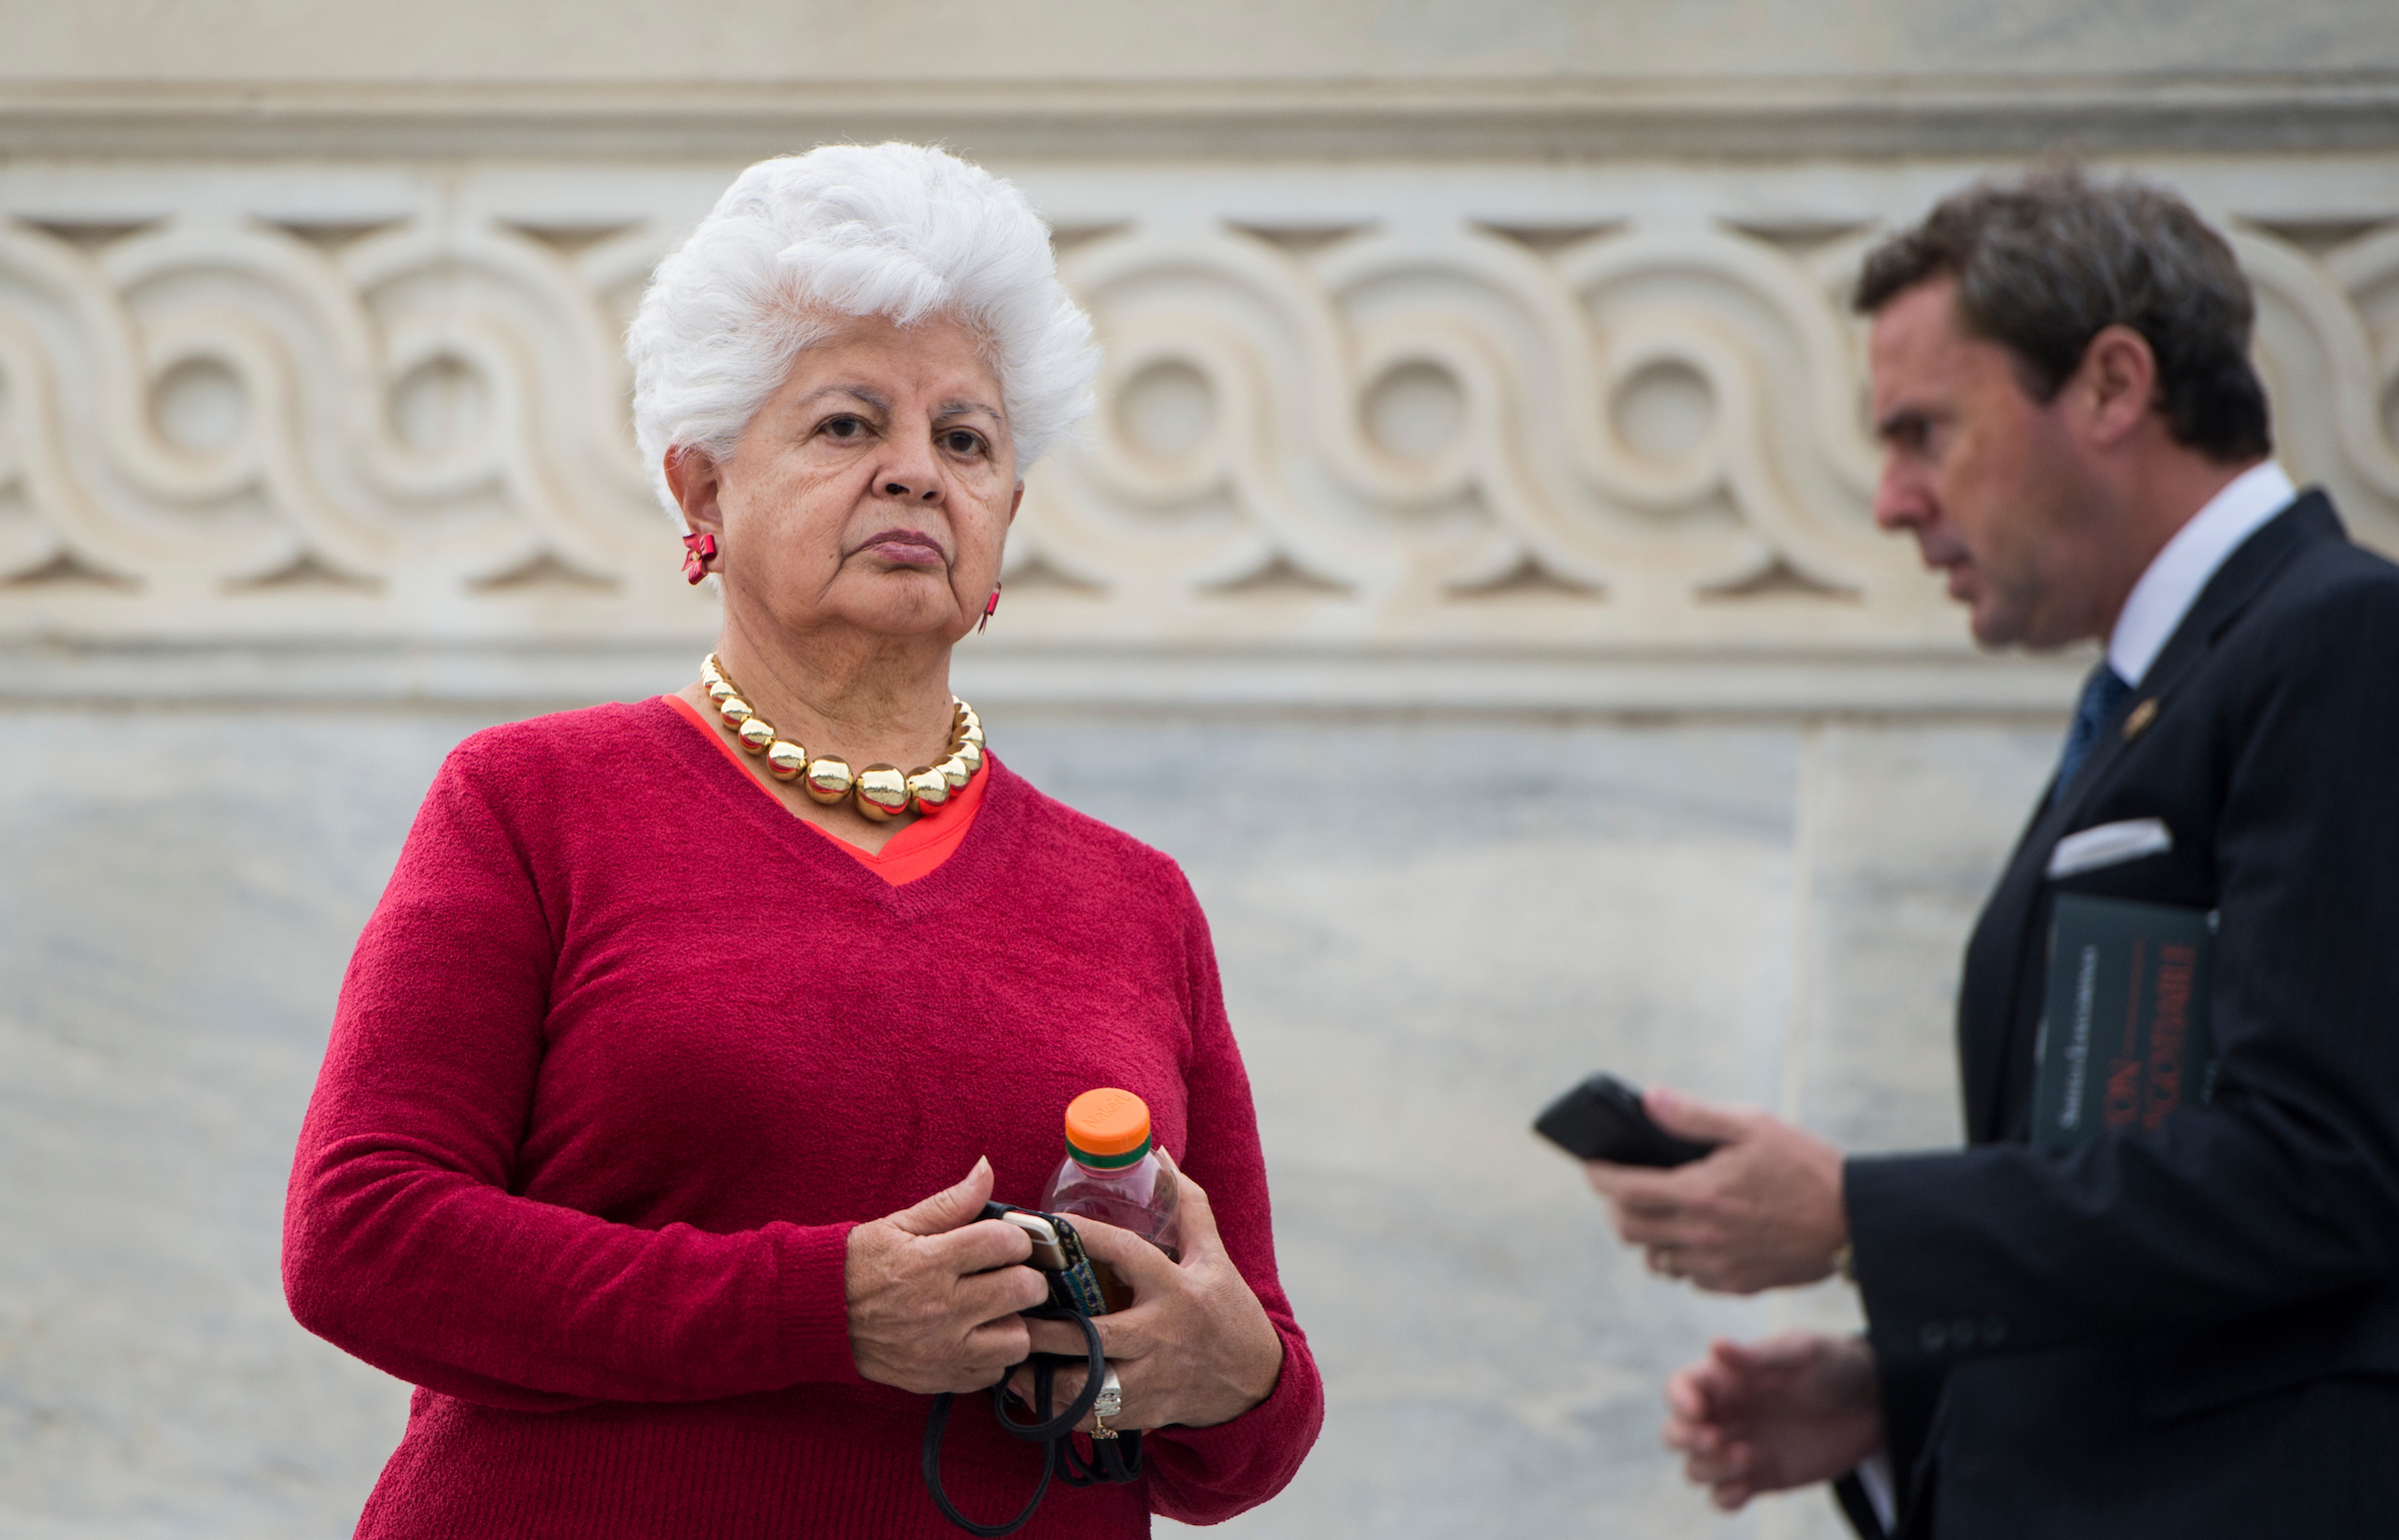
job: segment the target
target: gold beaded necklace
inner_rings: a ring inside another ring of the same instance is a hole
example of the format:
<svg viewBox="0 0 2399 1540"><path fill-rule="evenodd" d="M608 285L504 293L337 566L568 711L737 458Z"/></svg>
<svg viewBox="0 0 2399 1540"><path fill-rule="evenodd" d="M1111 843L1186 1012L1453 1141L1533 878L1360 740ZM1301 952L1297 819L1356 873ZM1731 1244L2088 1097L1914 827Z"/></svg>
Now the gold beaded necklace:
<svg viewBox="0 0 2399 1540"><path fill-rule="evenodd" d="M890 764L874 764L856 771L840 757L811 757L801 745L780 736L772 725L755 713L712 652L702 664L703 686L723 722L748 754L763 757L771 773L781 780L800 779L805 792L819 804L833 805L848 796L870 820L884 821L910 811L929 814L937 811L979 771L984 760L984 736L977 714L955 695L953 729L948 750L938 764L905 772Z"/></svg>

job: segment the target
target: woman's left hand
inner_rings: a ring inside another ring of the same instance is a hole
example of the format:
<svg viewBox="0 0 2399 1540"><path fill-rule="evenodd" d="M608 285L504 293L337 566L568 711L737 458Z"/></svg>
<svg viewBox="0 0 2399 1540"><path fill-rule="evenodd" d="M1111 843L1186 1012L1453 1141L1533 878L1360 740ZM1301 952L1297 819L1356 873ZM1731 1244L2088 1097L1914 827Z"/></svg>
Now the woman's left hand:
<svg viewBox="0 0 2399 1540"><path fill-rule="evenodd" d="M1266 1400L1278 1381L1282 1363L1282 1340L1222 1246L1205 1193L1179 1168L1182 1260L1174 1263L1154 1245L1127 1230L1079 1217L1072 1219L1089 1255L1109 1263L1136 1292L1133 1306L1095 1319L1107 1357L1120 1375L1123 1410L1108 1423L1113 1430L1132 1430L1174 1425L1204 1427L1228 1421ZM1030 1321L1033 1350L1072 1357L1076 1364L1058 1366L1053 1406L1068 1404L1082 1389L1088 1345L1080 1327L1068 1321ZM1030 1405L1033 1395L1033 1371L1025 1366L1010 1378L1011 1391Z"/></svg>

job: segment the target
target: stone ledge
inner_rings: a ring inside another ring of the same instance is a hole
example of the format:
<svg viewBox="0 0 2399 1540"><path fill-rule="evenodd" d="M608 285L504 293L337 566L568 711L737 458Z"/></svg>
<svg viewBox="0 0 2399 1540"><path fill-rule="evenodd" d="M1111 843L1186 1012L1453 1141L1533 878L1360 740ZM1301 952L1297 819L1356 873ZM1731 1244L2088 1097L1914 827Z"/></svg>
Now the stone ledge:
<svg viewBox="0 0 2399 1540"><path fill-rule="evenodd" d="M2399 72L2371 71L2276 76L1893 76L1688 80L1148 82L557 84L21 83L0 84L0 155L211 157L549 157L654 160L750 156L831 139L899 136L942 141L972 155L1134 159L1170 155L1394 159L1663 154L1761 158L2020 154L2067 142L2086 153L2357 150L2399 146Z"/></svg>
<svg viewBox="0 0 2399 1540"><path fill-rule="evenodd" d="M2077 653L2054 659L1988 658L1926 650L1859 656L1784 650L1767 657L1702 653L1596 654L1579 659L1499 654L1146 652L1017 650L961 652L957 688L983 707L1117 712L1333 712L1371 716L1670 715L1680 717L1839 714L1918 716L2056 714L2068 709L2088 661ZM0 707L278 705L308 707L556 709L670 691L695 677L696 654L689 646L644 645L606 647L65 645L0 647Z"/></svg>

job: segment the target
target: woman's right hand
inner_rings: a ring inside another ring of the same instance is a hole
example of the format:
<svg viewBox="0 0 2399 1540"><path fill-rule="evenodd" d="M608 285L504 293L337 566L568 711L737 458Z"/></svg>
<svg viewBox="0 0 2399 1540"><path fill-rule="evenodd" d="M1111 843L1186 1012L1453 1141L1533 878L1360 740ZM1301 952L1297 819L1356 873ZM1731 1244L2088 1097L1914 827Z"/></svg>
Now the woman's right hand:
<svg viewBox="0 0 2399 1540"><path fill-rule="evenodd" d="M985 1158L958 1184L884 1219L858 1225L849 1234L846 1267L849 1330L855 1362L863 1377L916 1393L963 1392L987 1388L1030 1354L1029 1328L1019 1314L1048 1299L1047 1279L1025 1263L1032 1245L1024 1231L996 1220L976 1219L994 1187L993 1171Z"/></svg>

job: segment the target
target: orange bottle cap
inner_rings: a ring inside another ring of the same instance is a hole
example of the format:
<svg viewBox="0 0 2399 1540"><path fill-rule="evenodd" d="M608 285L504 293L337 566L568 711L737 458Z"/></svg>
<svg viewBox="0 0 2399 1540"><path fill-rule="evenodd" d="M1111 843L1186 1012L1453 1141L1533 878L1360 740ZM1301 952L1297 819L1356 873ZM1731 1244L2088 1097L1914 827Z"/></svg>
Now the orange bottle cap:
<svg viewBox="0 0 2399 1540"><path fill-rule="evenodd" d="M1067 1142L1074 1151L1099 1158L1107 1164L1130 1163L1147 1150L1151 1136L1150 1110L1140 1096L1123 1089L1106 1087L1090 1090L1076 1097L1067 1108L1065 1126Z"/></svg>

